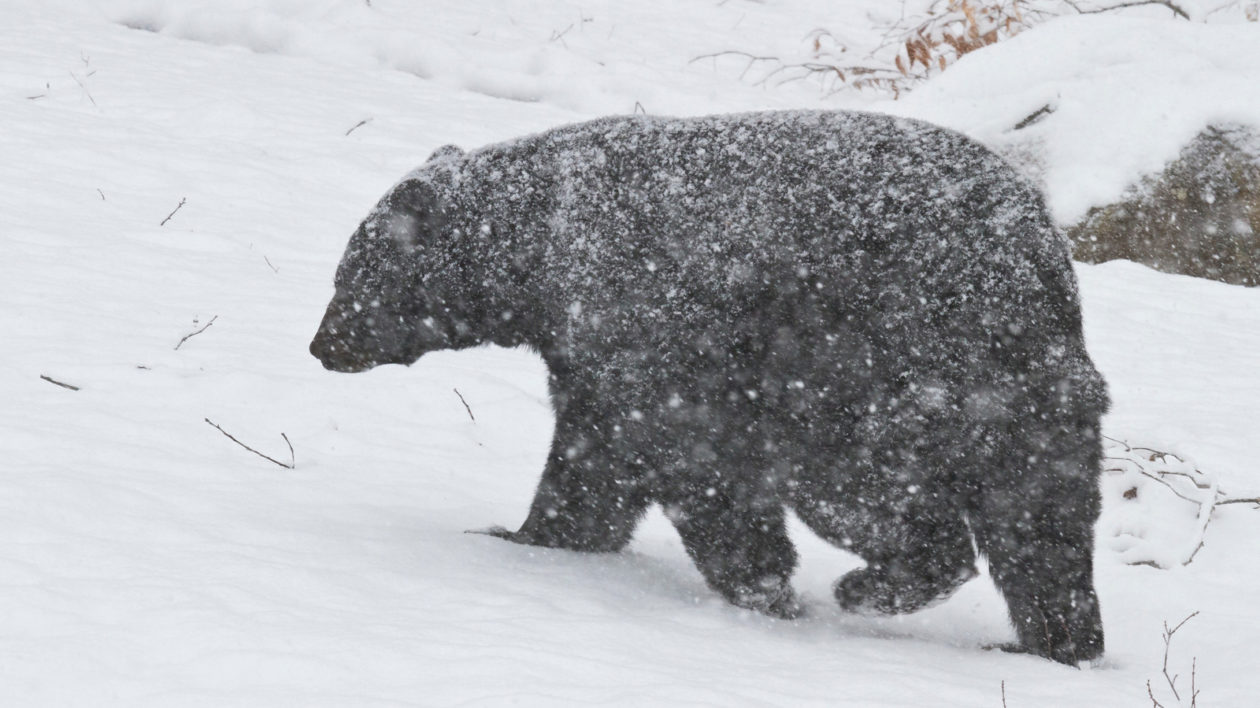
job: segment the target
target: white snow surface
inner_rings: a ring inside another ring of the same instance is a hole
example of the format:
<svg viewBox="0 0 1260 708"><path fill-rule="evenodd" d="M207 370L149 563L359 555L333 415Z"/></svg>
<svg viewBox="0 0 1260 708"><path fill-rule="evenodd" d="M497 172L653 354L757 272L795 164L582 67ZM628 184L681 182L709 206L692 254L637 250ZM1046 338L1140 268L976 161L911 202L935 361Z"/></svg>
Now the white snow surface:
<svg viewBox="0 0 1260 708"><path fill-rule="evenodd" d="M1177 705L1162 676L1162 625L1199 611L1174 637L1168 663L1187 706L1193 658L1200 705L1251 706L1260 691L1260 511L1243 504L1216 507L1191 564L1179 562L1199 541L1198 508L1166 497L1156 483L1125 500L1126 483L1105 483L1096 576L1107 635L1107 658L1082 670L982 648L1012 639L1001 599L984 576L938 607L899 618L869 618L843 614L831 601L830 582L861 562L793 526L803 561L795 579L810 613L796 622L774 621L727 605L705 587L666 520L654 511L626 553L593 556L519 546L463 531L524 519L552 428L541 361L527 352L490 349L429 355L416 364L350 376L327 373L305 350L326 303L344 241L384 190L445 142L470 147L613 111L691 114L778 107L863 107L931 118L1000 147L1035 139L1045 162L1036 167L1061 218L1079 214L1165 161L1209 119L1260 123L1260 25L1213 25L1096 16L1059 20L973 55L895 104L800 82L770 88L741 79L738 65L692 58L728 48L790 56L816 26L874 35L890 3L774 0L510 3L319 0L0 3L0 523L0 706L420 705L1004 705L1019 706L1146 706L1147 680L1164 705ZM1088 343L1115 401L1104 423L1107 436L1181 456L1232 497L1259 495L1260 292L1116 263L1079 267ZM206 420L286 463L292 441L296 468L280 468L229 441ZM1047 102L1057 111L1013 138L1008 128Z"/></svg>

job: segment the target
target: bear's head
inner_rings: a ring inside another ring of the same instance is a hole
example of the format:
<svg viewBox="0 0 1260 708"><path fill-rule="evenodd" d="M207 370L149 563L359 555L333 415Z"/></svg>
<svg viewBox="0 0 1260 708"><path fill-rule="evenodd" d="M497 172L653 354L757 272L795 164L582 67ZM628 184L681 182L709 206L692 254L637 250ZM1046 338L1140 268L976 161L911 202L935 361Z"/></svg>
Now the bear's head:
<svg viewBox="0 0 1260 708"><path fill-rule="evenodd" d="M411 364L426 352L475 346L485 341L479 332L482 315L471 291L465 237L450 224L439 186L431 176L423 167L388 193L350 239L335 277L336 292L309 349L330 371L355 372L390 363Z"/></svg>

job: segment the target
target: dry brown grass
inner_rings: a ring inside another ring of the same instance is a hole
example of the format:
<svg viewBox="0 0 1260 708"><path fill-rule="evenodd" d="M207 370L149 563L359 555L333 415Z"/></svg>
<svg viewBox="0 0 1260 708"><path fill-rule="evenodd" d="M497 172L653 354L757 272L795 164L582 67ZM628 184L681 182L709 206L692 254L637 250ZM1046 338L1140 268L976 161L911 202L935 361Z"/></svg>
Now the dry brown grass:
<svg viewBox="0 0 1260 708"><path fill-rule="evenodd" d="M945 0L943 9L931 13L929 17L911 30L894 60L896 68L905 77L923 78L935 71L943 71L953 62L967 54L1017 34L1028 26L1023 0L1005 0L1001 2L970 2L966 0Z"/></svg>

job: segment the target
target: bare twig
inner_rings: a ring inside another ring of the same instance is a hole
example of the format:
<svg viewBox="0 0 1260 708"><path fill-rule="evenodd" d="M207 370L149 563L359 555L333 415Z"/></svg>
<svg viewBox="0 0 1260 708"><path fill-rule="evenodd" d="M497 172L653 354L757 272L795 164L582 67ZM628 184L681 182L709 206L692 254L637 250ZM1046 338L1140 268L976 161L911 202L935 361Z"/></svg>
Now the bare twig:
<svg viewBox="0 0 1260 708"><path fill-rule="evenodd" d="M199 329L184 336L177 344L174 348L177 352L183 344L189 339L205 331L217 320L217 315L214 315L208 323Z"/></svg>
<svg viewBox="0 0 1260 708"><path fill-rule="evenodd" d="M1163 674L1175 699L1180 702L1180 696L1175 684L1178 675L1170 676L1168 672L1168 661L1172 638L1175 633L1191 619L1198 615L1200 612L1196 610L1185 618L1174 627L1170 628L1165 620L1164 625L1163 640L1165 645L1163 665Z"/></svg>
<svg viewBox="0 0 1260 708"><path fill-rule="evenodd" d="M1198 505L1199 533L1199 542L1184 564L1189 564L1204 546L1204 539L1214 511L1219 506L1238 504L1250 504L1260 509L1260 497L1230 497L1213 478L1205 474L1186 459L1176 454L1148 447L1133 446L1122 440L1103 435L1104 439L1122 448L1131 457L1104 456L1109 463L1105 471L1121 473L1128 471L1120 463L1132 466L1133 471L1162 485L1180 499ZM1180 490L1169 481L1173 478L1182 478L1204 493L1201 498L1193 498ZM1150 471L1143 465L1143 461L1155 463L1182 465L1187 471L1179 469L1157 469ZM1160 567L1157 563L1146 561L1133 564L1138 565L1144 564Z"/></svg>
<svg viewBox="0 0 1260 708"><path fill-rule="evenodd" d="M1054 108L1050 104L1046 104L1021 120L1014 126L1013 130L1021 130L1039 121L1046 116L1054 112Z"/></svg>
<svg viewBox="0 0 1260 708"><path fill-rule="evenodd" d="M182 198L178 204L172 212L164 219L160 222L159 226L163 226L184 206L186 202L186 198Z"/></svg>
<svg viewBox="0 0 1260 708"><path fill-rule="evenodd" d="M1183 566L1191 563L1197 555L1197 553L1205 547L1205 540L1202 534L1201 534L1199 542L1195 548L1183 563ZM1206 523L1204 526L1204 534L1206 530Z"/></svg>
<svg viewBox="0 0 1260 708"><path fill-rule="evenodd" d="M689 62L689 64L706 59L716 59L727 56L734 56L743 58L747 60L747 64L739 76L742 79L754 65L760 62L777 62L782 63L782 60L775 56L757 56L746 52L735 50L727 50L719 52L701 55L696 57Z"/></svg>
<svg viewBox="0 0 1260 708"><path fill-rule="evenodd" d="M65 383L54 379L46 375L40 374L41 379L58 386L64 388L74 391L79 391L80 387Z"/></svg>
<svg viewBox="0 0 1260 708"><path fill-rule="evenodd" d="M273 272L278 273L278 269L271 263L268 257L264 254L264 260L267 264L273 271Z"/></svg>
<svg viewBox="0 0 1260 708"><path fill-rule="evenodd" d="M106 201L106 197L103 192L100 188L97 188L96 190L100 196L102 200L102 201Z"/></svg>
<svg viewBox="0 0 1260 708"><path fill-rule="evenodd" d="M1003 708L1007 708L1006 696L1005 691L1005 683L1004 678L1001 682L1001 694L1002 704Z"/></svg>
<svg viewBox="0 0 1260 708"><path fill-rule="evenodd" d="M855 88L873 87L877 86L887 88L898 96L900 92L895 82L903 76L894 70L862 65L837 65L816 61L796 63L788 63L776 56L760 56L741 51L729 50L695 57L692 62L731 56L744 59L746 63L739 76L742 81L757 65L768 64L772 65L752 85L777 87L816 76L821 80L831 79L832 92L838 91L837 84L847 83Z"/></svg>
<svg viewBox="0 0 1260 708"><path fill-rule="evenodd" d="M1187 20L1191 19L1188 13L1170 0L1135 0L1128 2L1124 2L1091 9L1081 9L1073 6L1079 14L1097 14L1127 8L1150 5L1159 5L1167 8L1177 16Z"/></svg>
<svg viewBox="0 0 1260 708"><path fill-rule="evenodd" d="M1181 698L1176 686L1177 674L1169 675L1168 663L1172 639L1176 632L1191 619L1198 615L1200 611L1194 611L1175 626L1170 628L1165 620L1162 638L1165 645L1162 672L1173 696L1177 703L1181 704ZM1192 664L1190 708L1197 708L1197 696L1199 692L1197 688L1197 657L1192 657ZM1149 679L1147 683L1148 696L1152 702L1152 708L1166 708L1155 696Z"/></svg>
<svg viewBox="0 0 1260 708"><path fill-rule="evenodd" d="M575 25L571 24L562 31L553 30L551 35L548 41L550 42L559 41L567 47L567 44L563 40L564 35L568 33Z"/></svg>
<svg viewBox="0 0 1260 708"><path fill-rule="evenodd" d="M284 433L280 433L289 448L291 456L290 462L286 463L279 461L245 444L227 432L220 426L209 419L205 418L205 422L218 430L225 436L243 448L281 467L288 469L295 469L295 459L293 447Z"/></svg>
<svg viewBox="0 0 1260 708"><path fill-rule="evenodd" d="M68 72L74 81L78 84L94 107L98 107L98 106L85 84L72 72Z"/></svg>
<svg viewBox="0 0 1260 708"><path fill-rule="evenodd" d="M281 431L280 435L285 442L290 451L290 469L295 468L295 454L294 449L290 441L285 433Z"/></svg>
<svg viewBox="0 0 1260 708"><path fill-rule="evenodd" d="M1120 445L1124 447L1126 452L1133 450L1126 441L1111 437L1104 434L1100 436L1106 440L1113 442Z"/></svg>
<svg viewBox="0 0 1260 708"><path fill-rule="evenodd" d="M453 390L463 404L471 420L475 423L475 418L471 409L467 402L457 388L454 388Z"/></svg>
<svg viewBox="0 0 1260 708"><path fill-rule="evenodd" d="M1197 695L1200 693L1196 686L1197 676L1197 657L1192 657L1192 667L1191 690L1191 701L1190 708L1197 708Z"/></svg>
<svg viewBox="0 0 1260 708"><path fill-rule="evenodd" d="M647 111L640 102L636 100L633 113L647 115Z"/></svg>
<svg viewBox="0 0 1260 708"><path fill-rule="evenodd" d="M1181 493L1168 482L1159 475L1150 473L1140 468L1140 474L1155 481L1169 489L1174 495L1186 501L1197 504L1203 504L1198 500L1188 497ZM1160 474L1169 474L1161 472Z"/></svg>
<svg viewBox="0 0 1260 708"><path fill-rule="evenodd" d="M360 121L352 127L346 131L345 135L348 136L357 129L367 124L374 119L370 117Z"/></svg>

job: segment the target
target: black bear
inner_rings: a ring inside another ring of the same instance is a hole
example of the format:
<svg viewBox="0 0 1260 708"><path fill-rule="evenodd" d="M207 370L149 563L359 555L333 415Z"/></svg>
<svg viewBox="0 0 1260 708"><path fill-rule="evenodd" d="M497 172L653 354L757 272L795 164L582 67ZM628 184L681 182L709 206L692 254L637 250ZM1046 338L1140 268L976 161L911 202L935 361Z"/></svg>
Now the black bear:
<svg viewBox="0 0 1260 708"><path fill-rule="evenodd" d="M1068 664L1096 658L1104 651L1101 619L1092 579L1093 526L1099 513L1100 417L1108 405L1105 388L1084 347L1076 283L1066 242L1053 225L1039 193L993 153L960 134L912 120L852 112L773 112L685 119L638 116L601 119L471 151L443 148L388 193L352 236L336 275L336 292L310 349L330 370L353 372L388 363L410 364L427 352L492 344L534 348L546 362L556 423L551 449L530 513L519 530L491 532L519 543L604 553L624 548L649 504L661 504L708 584L733 604L788 618L801 610L788 581L797 557L784 527L787 507L818 534L867 561L837 581L835 595L845 609L905 613L942 599L975 574L975 547L983 554L1006 601L1022 649Z"/></svg>

